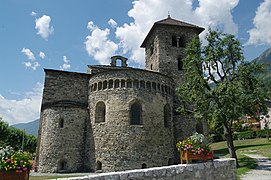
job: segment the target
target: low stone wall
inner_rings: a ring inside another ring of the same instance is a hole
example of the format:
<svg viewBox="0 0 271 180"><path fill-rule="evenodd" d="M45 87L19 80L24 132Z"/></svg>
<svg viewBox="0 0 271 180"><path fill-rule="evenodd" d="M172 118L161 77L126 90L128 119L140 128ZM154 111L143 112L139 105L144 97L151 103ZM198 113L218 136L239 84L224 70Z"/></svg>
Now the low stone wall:
<svg viewBox="0 0 271 180"><path fill-rule="evenodd" d="M90 175L82 177L62 178L60 179L65 180L128 180L126 179L135 180L152 180L156 179L169 180L189 179L198 180L237 180L236 172L235 159L229 158L224 159L217 159L212 162L211 161L203 163L189 164L188 165L184 164L160 167L151 168L145 169L141 169L126 171L119 172L103 173L96 175Z"/></svg>

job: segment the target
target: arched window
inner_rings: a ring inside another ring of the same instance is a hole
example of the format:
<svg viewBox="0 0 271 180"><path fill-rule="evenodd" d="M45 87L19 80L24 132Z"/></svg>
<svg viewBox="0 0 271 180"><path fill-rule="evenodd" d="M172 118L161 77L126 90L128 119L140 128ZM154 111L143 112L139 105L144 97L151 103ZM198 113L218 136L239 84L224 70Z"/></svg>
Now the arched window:
<svg viewBox="0 0 271 180"><path fill-rule="evenodd" d="M142 165L142 169L148 168L147 167L146 163L143 163Z"/></svg>
<svg viewBox="0 0 271 180"><path fill-rule="evenodd" d="M119 79L116 79L114 83L114 88L119 88Z"/></svg>
<svg viewBox="0 0 271 180"><path fill-rule="evenodd" d="M95 121L96 123L105 122L106 108L105 103L101 101L96 104L95 115Z"/></svg>
<svg viewBox="0 0 271 180"><path fill-rule="evenodd" d="M58 172L63 172L67 170L67 161L63 160L60 160L58 163Z"/></svg>
<svg viewBox="0 0 271 180"><path fill-rule="evenodd" d="M142 107L140 102L137 101L135 102L131 105L130 112L130 125L139 125L143 124L142 117Z"/></svg>
<svg viewBox="0 0 271 180"><path fill-rule="evenodd" d="M107 89L107 81L103 81L103 90L106 89Z"/></svg>
<svg viewBox="0 0 271 180"><path fill-rule="evenodd" d="M178 58L178 70L183 70L183 62L181 58Z"/></svg>
<svg viewBox="0 0 271 180"><path fill-rule="evenodd" d="M127 79L127 88L132 88L132 80L131 79Z"/></svg>
<svg viewBox="0 0 271 180"><path fill-rule="evenodd" d="M62 118L59 119L59 125L58 123L59 127L59 128L63 128L64 126L64 119Z"/></svg>
<svg viewBox="0 0 271 180"><path fill-rule="evenodd" d="M113 87L113 81L114 80L110 79L108 85L108 89L114 88Z"/></svg>
<svg viewBox="0 0 271 180"><path fill-rule="evenodd" d="M99 161L97 161L96 166L96 170L99 170L97 171L102 170L102 163Z"/></svg>
<svg viewBox="0 0 271 180"><path fill-rule="evenodd" d="M173 47L177 47L177 37L176 36L172 36L172 45Z"/></svg>
<svg viewBox="0 0 271 180"><path fill-rule="evenodd" d="M164 107L164 127L167 127L165 128L169 127L170 122L171 118L171 110L169 104L166 104Z"/></svg>

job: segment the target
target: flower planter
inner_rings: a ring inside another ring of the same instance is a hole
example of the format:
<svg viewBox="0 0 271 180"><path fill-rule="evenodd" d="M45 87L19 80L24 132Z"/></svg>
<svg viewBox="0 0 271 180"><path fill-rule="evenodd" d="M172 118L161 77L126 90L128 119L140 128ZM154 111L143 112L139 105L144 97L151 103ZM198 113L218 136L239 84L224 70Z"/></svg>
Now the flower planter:
<svg viewBox="0 0 271 180"><path fill-rule="evenodd" d="M29 180L29 171L18 172L14 171L0 171L0 179L3 180Z"/></svg>
<svg viewBox="0 0 271 180"><path fill-rule="evenodd" d="M181 164L183 164L183 160L184 162L185 160L187 165L189 161L192 160L203 160L201 161L213 160L213 149L210 153L206 154L197 154L190 151L184 150L186 151L180 151L180 156Z"/></svg>

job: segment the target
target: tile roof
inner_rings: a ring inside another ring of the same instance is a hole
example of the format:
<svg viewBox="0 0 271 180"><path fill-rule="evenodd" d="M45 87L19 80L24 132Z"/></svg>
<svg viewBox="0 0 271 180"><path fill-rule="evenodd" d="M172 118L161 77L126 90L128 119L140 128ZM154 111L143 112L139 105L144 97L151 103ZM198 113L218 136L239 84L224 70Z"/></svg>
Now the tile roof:
<svg viewBox="0 0 271 180"><path fill-rule="evenodd" d="M154 24L146 37L140 47L144 47L143 48L146 46L146 42L148 39L150 35L155 28L156 27L160 25L164 25L175 26L191 28L196 29L198 32L199 35L204 29L204 28L191 24L181 21L174 19L172 19L169 15L167 18L156 22Z"/></svg>

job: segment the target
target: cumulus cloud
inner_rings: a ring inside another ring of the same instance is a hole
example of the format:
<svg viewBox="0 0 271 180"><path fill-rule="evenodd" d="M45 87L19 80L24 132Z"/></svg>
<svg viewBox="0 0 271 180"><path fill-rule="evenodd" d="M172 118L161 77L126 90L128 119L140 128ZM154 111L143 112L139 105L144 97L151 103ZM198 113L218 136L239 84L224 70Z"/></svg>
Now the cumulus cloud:
<svg viewBox="0 0 271 180"><path fill-rule="evenodd" d="M257 9L256 12L256 14L253 20L254 28L253 28L248 31L249 35L249 39L246 44L247 45L266 44L271 44L271 30L270 32L271 23L270 18L271 20L271 0L264 0Z"/></svg>
<svg viewBox="0 0 271 180"><path fill-rule="evenodd" d="M54 30L53 26L50 26L51 19L50 16L44 15L43 16L37 19L36 20L36 24L35 28L36 28L38 32L36 33L39 35L43 38L47 40L50 34L51 34L55 31Z"/></svg>
<svg viewBox="0 0 271 180"><path fill-rule="evenodd" d="M30 15L32 16L36 16L38 14L36 12L32 11Z"/></svg>
<svg viewBox="0 0 271 180"><path fill-rule="evenodd" d="M40 58L43 59L44 59L46 55L45 54L44 52L40 51L39 54Z"/></svg>
<svg viewBox="0 0 271 180"><path fill-rule="evenodd" d="M218 29L227 33L237 34L238 30L237 26L233 20L232 11L238 4L240 0L220 0L218 4L216 0L198 0L198 6L193 8L193 0L169 0L165 1L149 0L134 0L132 9L129 9L128 16L134 20L130 23L126 23L115 28L115 35L119 42L116 44L108 39L108 36L110 32L108 29L102 30L95 26L93 22L88 23L88 28L92 31L91 35L87 37L86 48L89 54L102 63L109 61L104 60L114 53L118 48L125 54L129 56L129 60L134 62L141 66L144 65L145 60L144 57L144 49L140 48L140 46L154 22L166 18L169 11L172 18L198 25L207 29L210 27L216 29ZM113 19L108 21L109 26L115 25ZM201 36L202 38L207 32L203 32Z"/></svg>
<svg viewBox="0 0 271 180"><path fill-rule="evenodd" d="M60 69L63 70L69 70L71 68L71 64L70 66L69 61L67 57L65 56L63 56L63 60L64 62L62 66L60 66Z"/></svg>
<svg viewBox="0 0 271 180"><path fill-rule="evenodd" d="M26 58L32 61L34 61L36 59L33 53L30 49L26 48L24 48L20 51L23 53L28 57Z"/></svg>
<svg viewBox="0 0 271 180"><path fill-rule="evenodd" d="M27 122L32 121L38 118L39 118L40 109L41 103L43 86L41 83L37 83L35 87L30 91L24 94L22 98L18 100L12 99L8 99L3 96L0 93L0 116L3 117L3 120L8 122L11 126L13 124Z"/></svg>
<svg viewBox="0 0 271 180"><path fill-rule="evenodd" d="M108 23L111 27L112 28L116 28L117 27L117 23L111 18L108 22Z"/></svg>
<svg viewBox="0 0 271 180"><path fill-rule="evenodd" d="M28 61L26 62L22 62L22 64L26 67L24 68L29 68L35 70L40 66L39 62L35 61L35 62Z"/></svg>
<svg viewBox="0 0 271 180"><path fill-rule="evenodd" d="M85 42L85 47L89 55L91 56L101 64L108 64L110 60L110 57L117 51L118 47L118 45L109 39L110 30L106 28L105 30L101 29L95 25L91 20L90 23L89 21L87 27L90 31L90 35L87 36Z"/></svg>

